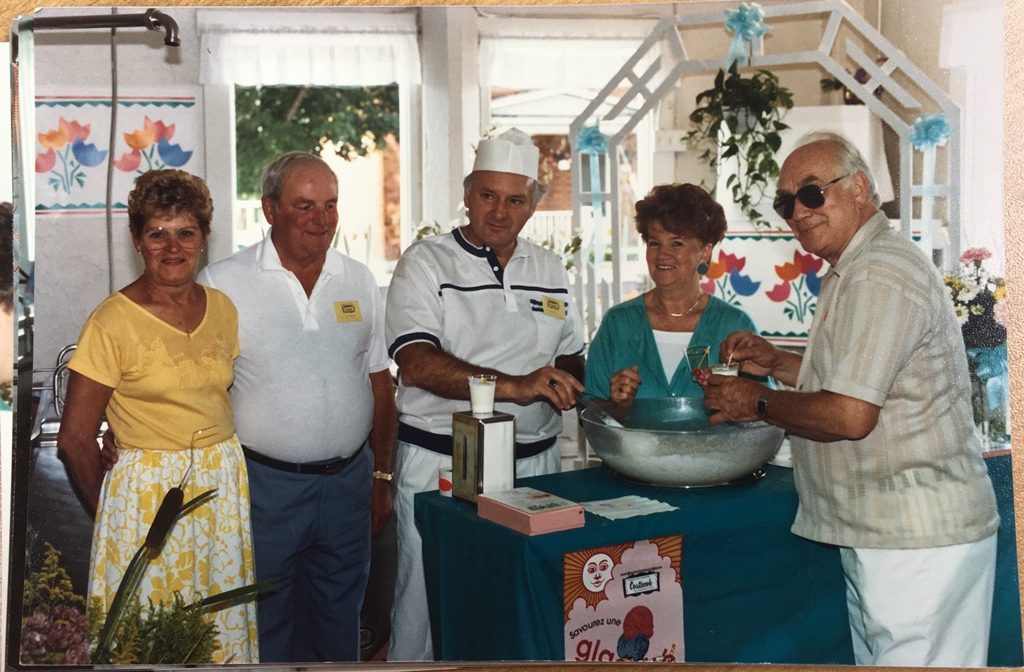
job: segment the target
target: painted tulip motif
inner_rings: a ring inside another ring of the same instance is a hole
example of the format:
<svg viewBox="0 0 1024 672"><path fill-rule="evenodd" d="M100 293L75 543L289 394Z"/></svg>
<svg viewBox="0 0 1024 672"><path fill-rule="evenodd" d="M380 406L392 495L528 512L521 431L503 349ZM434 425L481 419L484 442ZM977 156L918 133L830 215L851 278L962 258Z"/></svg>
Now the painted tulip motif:
<svg viewBox="0 0 1024 672"><path fill-rule="evenodd" d="M51 173L47 182L54 191L70 194L73 187L84 187L87 177L86 169L100 165L107 158L107 151L98 149L94 144L86 142L91 132L91 126L60 117L57 128L36 134L38 141L46 150L36 155L35 167L36 173Z"/></svg>
<svg viewBox="0 0 1024 672"><path fill-rule="evenodd" d="M803 322L815 312L817 298L820 288L821 279L818 275L824 263L823 259L794 250L794 261L775 266L776 273L782 282L766 293L767 298L777 303L785 303L784 313L792 320Z"/></svg>
<svg viewBox="0 0 1024 672"><path fill-rule="evenodd" d="M701 284L702 289L707 293L714 294L731 305L742 305L738 297L746 297L754 295L760 287L762 283L753 280L748 276L741 273L747 261L746 257L741 257L725 252L720 252L717 260L712 262L706 275L706 281Z"/></svg>
<svg viewBox="0 0 1024 672"><path fill-rule="evenodd" d="M153 121L147 115L144 119L143 128L124 133L123 137L130 150L114 162L114 167L123 172L134 172L141 174L152 169L179 168L187 163L193 154L192 150L183 150L180 145L170 143L175 131L175 124L166 124L160 120Z"/></svg>

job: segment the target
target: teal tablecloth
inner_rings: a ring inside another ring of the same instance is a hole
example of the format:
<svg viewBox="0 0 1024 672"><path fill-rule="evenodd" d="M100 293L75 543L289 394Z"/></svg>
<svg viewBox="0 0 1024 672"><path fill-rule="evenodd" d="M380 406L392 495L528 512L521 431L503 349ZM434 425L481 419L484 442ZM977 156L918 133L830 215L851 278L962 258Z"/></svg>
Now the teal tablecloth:
<svg viewBox="0 0 1024 672"><path fill-rule="evenodd" d="M682 562L683 607L686 661L702 662L845 664L853 663L838 550L799 538L789 532L797 502L790 469L768 466L766 477L753 483L708 489L670 489L626 483L604 467L521 480L517 485L527 485L580 502L635 494L665 501L677 507L678 511L613 521L587 513L585 528L529 537L477 517L474 504L428 492L416 496L416 522L423 539L424 562L436 654L440 660L564 660L562 609L562 557L565 552L673 534L684 534ZM1009 455L988 460L1003 518L989 665L995 666L1023 665Z"/></svg>

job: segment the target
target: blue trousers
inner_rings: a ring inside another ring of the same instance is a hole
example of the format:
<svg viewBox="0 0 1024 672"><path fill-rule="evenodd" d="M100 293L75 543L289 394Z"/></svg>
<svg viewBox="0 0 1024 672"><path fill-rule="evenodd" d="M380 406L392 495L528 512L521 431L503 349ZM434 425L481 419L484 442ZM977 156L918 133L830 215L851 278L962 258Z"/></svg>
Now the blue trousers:
<svg viewBox="0 0 1024 672"><path fill-rule="evenodd" d="M366 446L338 474L322 475L290 474L247 459L250 493L256 579L274 581L274 585L259 595L258 608L260 662L360 661L360 614L369 572L371 533L370 505L372 484L372 451Z"/></svg>

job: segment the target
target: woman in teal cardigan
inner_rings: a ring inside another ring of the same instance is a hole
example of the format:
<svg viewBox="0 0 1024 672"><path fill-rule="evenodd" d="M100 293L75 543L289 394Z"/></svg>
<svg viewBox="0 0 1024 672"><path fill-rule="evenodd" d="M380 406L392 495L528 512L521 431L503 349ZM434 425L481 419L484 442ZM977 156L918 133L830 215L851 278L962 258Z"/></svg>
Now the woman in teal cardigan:
<svg viewBox="0 0 1024 672"><path fill-rule="evenodd" d="M719 343L736 330L757 331L751 318L742 310L704 292L700 286L701 276L707 272L713 249L724 237L726 226L724 211L703 188L690 184L658 185L635 206L636 227L646 247L646 261L654 287L640 296L613 307L605 315L587 353L584 400L594 397L628 405L636 398L702 396L702 388L693 378L685 354L687 346L699 345L711 348L706 366L718 363Z"/></svg>

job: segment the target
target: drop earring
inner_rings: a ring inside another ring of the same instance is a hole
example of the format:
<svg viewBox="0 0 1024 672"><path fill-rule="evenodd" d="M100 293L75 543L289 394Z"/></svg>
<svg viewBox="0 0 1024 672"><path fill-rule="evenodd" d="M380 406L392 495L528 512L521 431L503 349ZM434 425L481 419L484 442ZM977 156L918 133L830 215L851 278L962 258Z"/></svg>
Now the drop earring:
<svg viewBox="0 0 1024 672"><path fill-rule="evenodd" d="M701 261L698 265L696 269L698 275L704 276L708 273L709 269L709 265L705 262Z"/></svg>

